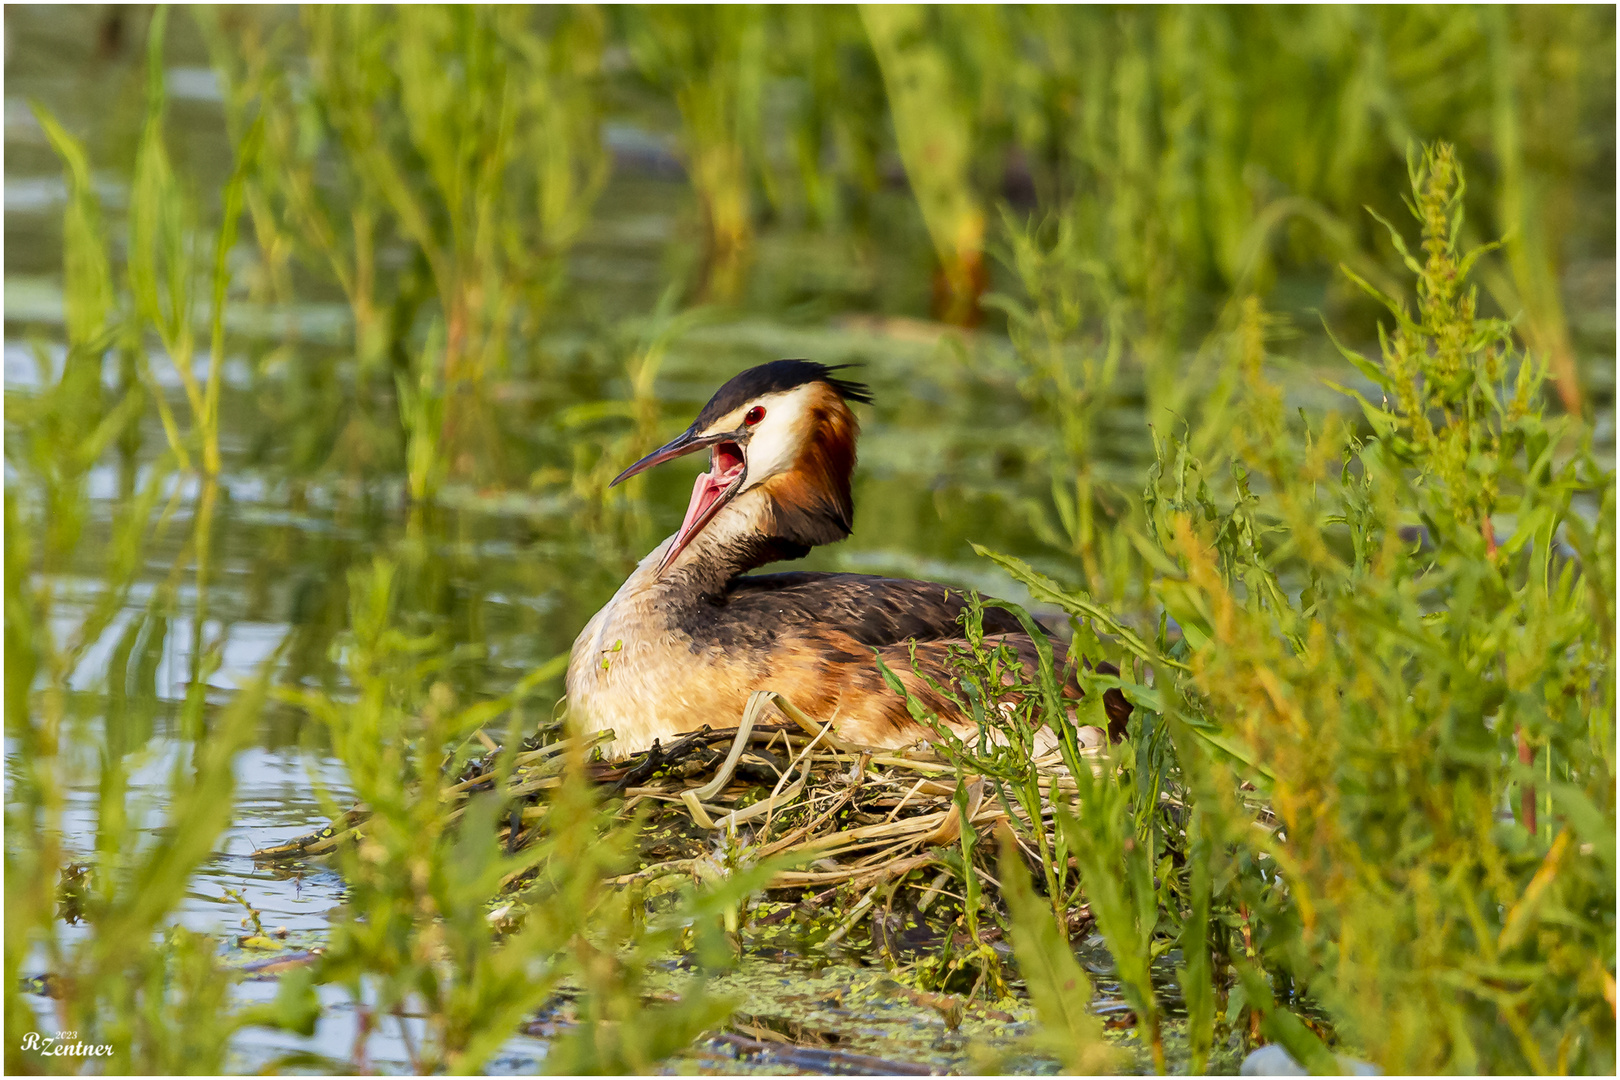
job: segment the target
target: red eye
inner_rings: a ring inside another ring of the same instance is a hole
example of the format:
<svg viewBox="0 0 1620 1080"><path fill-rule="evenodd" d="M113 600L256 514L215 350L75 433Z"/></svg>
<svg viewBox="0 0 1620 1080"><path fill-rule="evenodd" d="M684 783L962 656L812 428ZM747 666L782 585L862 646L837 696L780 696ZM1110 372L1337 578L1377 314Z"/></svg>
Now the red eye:
<svg viewBox="0 0 1620 1080"><path fill-rule="evenodd" d="M759 406L755 406L748 411L744 418L743 422L745 426L752 426L757 424L765 417L765 409Z"/></svg>

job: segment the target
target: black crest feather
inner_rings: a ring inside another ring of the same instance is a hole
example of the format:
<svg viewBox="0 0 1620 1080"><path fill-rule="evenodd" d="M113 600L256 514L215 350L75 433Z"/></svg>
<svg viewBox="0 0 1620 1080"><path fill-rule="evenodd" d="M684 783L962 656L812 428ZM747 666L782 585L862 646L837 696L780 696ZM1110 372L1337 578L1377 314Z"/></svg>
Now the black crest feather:
<svg viewBox="0 0 1620 1080"><path fill-rule="evenodd" d="M835 377L832 373L846 368L851 365L827 365L803 359L783 359L756 366L739 373L720 387L699 414L693 426L695 430L703 430L710 424L750 400L764 394L790 390L807 383L819 381L831 386L844 400L871 404L872 398L867 385Z"/></svg>

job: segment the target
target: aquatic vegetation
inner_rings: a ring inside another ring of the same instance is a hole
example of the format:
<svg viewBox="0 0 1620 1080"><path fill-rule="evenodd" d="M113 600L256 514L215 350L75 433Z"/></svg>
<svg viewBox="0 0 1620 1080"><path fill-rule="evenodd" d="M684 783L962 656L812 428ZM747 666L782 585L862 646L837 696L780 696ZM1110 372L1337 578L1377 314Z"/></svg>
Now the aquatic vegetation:
<svg viewBox="0 0 1620 1080"><path fill-rule="evenodd" d="M979 321L978 298L984 287L983 250L988 217L973 184L976 112L970 87L958 85L962 69L951 67L951 57L938 44L943 27L958 30L958 42L969 35L955 24L970 22L979 30L986 16L956 8L927 8L920 5L862 5L862 17L883 71L898 149L940 262L942 279L934 308L943 321L970 326Z"/></svg>
<svg viewBox="0 0 1620 1080"><path fill-rule="evenodd" d="M1613 13L1599 10L840 9L312 9L108 15L102 43L145 25L105 130L41 104L8 126L8 161L48 160L50 229L9 210L8 377L6 416L7 1068L76 1067L21 1051L31 1025L113 1045L112 1071L235 1070L256 1027L306 1035L337 1013L357 1018L355 1044L280 1066L359 1069L394 1034L416 1069L479 1070L521 1029L548 1040L552 1071L650 1071L709 1032L736 1050L791 1045L801 1063L861 1064L778 1017L749 966L770 948L828 963L857 954L874 967L850 993L902 1001L970 1065L987 1030L1051 1056L1071 1068L1216 1066L1266 1039L1322 1069L1343 1048L1392 1070L1613 1071L1613 643L1612 310L1567 270L1612 219ZM671 512L656 489L606 482L664 435L666 409L717 366L864 347L879 394L861 480L918 510L874 507L839 568L883 570L965 555L964 535L1010 553L926 573L1026 588L1037 616L1070 615L1070 655L1118 661L1122 674L1067 668L1063 647L1018 681L969 619L957 692L1004 737L876 756L834 742L816 717L715 729L619 764L592 760L548 712L561 664L547 662ZM353 792L322 791L334 826L264 854L349 890L312 951L285 947L240 891L259 968L233 972L241 945L176 925L233 816L243 749L273 739L340 766ZM795 293L789 312L759 310L761 275L832 236L883 289ZM1086 746L1101 692L1118 687L1137 705L1127 742ZM684 165L651 181L626 159L626 128ZM1342 412L1324 412L1307 364L1336 358ZM1388 228L1407 166L1419 228ZM14 284L61 272L55 314ZM922 321L934 270L934 316L981 328L963 336ZM1071 674L1086 693L1073 724L1058 688ZM241 979L276 974L279 987L249 1004ZM1036 759L1037 725L1063 733L1056 753ZM1457 141L1407 162L1406 147L1437 134Z"/></svg>
<svg viewBox="0 0 1620 1080"><path fill-rule="evenodd" d="M770 869L735 874L678 907L649 931L632 894L610 886L627 861L628 830L610 826L584 776L583 746L563 744L523 754L522 714L511 710L557 667L540 668L503 698L460 705L441 673L454 654L442 641L399 624L394 605L396 567L380 561L351 580L352 630L339 645L358 700L340 703L315 691L282 687L277 694L323 721L364 809L346 816L347 829L321 846L335 853L349 887L347 906L305 982L306 993L327 982L344 988L368 1025L397 1021L419 1071L477 1072L522 1023L572 982L577 988L578 1029L553 1047L547 1067L558 1073L643 1071L728 1015L732 1004L706 996L698 979L673 1004L645 1007L638 988L649 962L682 935L695 944L720 930L719 912L757 887ZM425 1038L414 1046L404 1025L407 1012L425 1021ZM500 752L483 728L505 723ZM490 903L516 883L522 886L498 911ZM363 1040L356 1047L355 1069L365 1066ZM521 798L542 791L548 796L536 804ZM542 764L531 771L519 763L537 757Z"/></svg>
<svg viewBox="0 0 1620 1080"><path fill-rule="evenodd" d="M132 207L127 297L114 294L101 215L81 145L41 109L39 119L64 162L69 195L65 212L67 349L57 373L45 342L33 345L40 391L7 407L6 460L15 472L6 491L7 737L18 749L8 771L5 987L8 1069L78 1068L75 1058L26 1056L23 1036L36 1026L22 968L36 949L48 966L46 990L56 1029L106 1049L111 1072L175 1072L220 1070L238 1020L222 1013L230 982L210 938L171 924L195 869L211 855L231 815L234 757L252 738L268 681L262 677L211 718L205 693L225 632L205 638L218 449L218 361L200 383L192 371L191 305L195 287L209 272L194 257L184 222L188 211L161 146L162 84L155 77ZM156 387L142 334L150 325L163 340L192 410L192 428L183 432L164 406L165 453L141 471L123 469L124 500L109 522L90 513L89 474L115 445L123 452ZM193 567L190 678L177 723L187 737L161 765L170 776L159 807L132 793L129 775L149 742L157 712L156 670L188 565ZM134 585L153 549L174 526L183 501L190 511L189 534L163 585L143 604L132 603ZM64 843L69 790L91 777L96 784L93 847L75 864ZM116 342L128 358L115 400L105 400L101 355ZM72 579L71 568L99 546L99 577ZM217 353L223 269L216 264L212 323ZM91 653L108 634L116 638L99 666ZM148 836L153 815L161 816L161 842ZM80 747L93 747L95 764L88 770ZM87 669L97 695L82 692ZM88 932L65 933L63 918Z"/></svg>
<svg viewBox="0 0 1620 1080"><path fill-rule="evenodd" d="M594 9L463 8L377 9L314 6L289 25L282 16L203 11L201 18L226 87L227 115L240 156L257 148L244 182L258 247L271 258L271 280L285 279L287 263L337 284L351 312L353 360L362 380L395 367L412 494L425 498L439 473L477 474L495 455L488 443L489 404L479 398L485 378L533 368L536 358L513 348L535 337L561 278L565 260L607 178L593 83L599 73L603 26ZM409 271L385 273L379 265L399 259ZM423 321L436 329L419 337Z"/></svg>
<svg viewBox="0 0 1620 1080"><path fill-rule="evenodd" d="M774 205L792 211L797 196L808 225L825 229L847 227L860 232L871 226L872 196L882 186L881 157L887 145L883 77L869 44L858 10L845 4L824 6L782 5L767 8L771 74L796 89L787 121L794 169L780 170L767 147L766 191Z"/></svg>
<svg viewBox="0 0 1620 1080"><path fill-rule="evenodd" d="M1059 215L1042 222L1020 225L1007 214L1008 259L1024 295L987 294L982 303L1004 312L1019 371L1019 391L1056 437L1042 464L1051 477L1051 507L1031 499L1024 508L1032 530L1044 542L1080 560L1087 589L1102 599L1123 602L1131 585L1127 577L1138 564L1131 546L1131 534L1143 531L1133 492L1098 477L1097 460L1107 416L1120 408L1125 391L1118 383L1125 346L1121 299L1113 294L1106 269L1086 242L1074 214Z"/></svg>
<svg viewBox="0 0 1620 1080"><path fill-rule="evenodd" d="M1578 234L1567 215L1586 145L1577 133L1605 119L1612 25L1551 19L1531 9L1286 9L1035 7L999 9L991 27L938 35L946 43L972 35L973 46L955 45L957 87L996 79L994 98L1007 119L979 124L968 153L986 162L1017 158L1029 174L1042 209L1062 208L1110 284L1110 294L1128 299L1129 357L1143 372L1152 422L1194 400L1186 375L1186 348L1202 339L1208 322L1201 309L1251 291L1265 294L1285 266L1356 261L1382 240L1360 208L1398 190L1407 144L1415 139L1451 138L1467 156L1490 144L1479 164L1499 171L1503 182L1471 207L1474 236L1506 236L1506 266L1487 269L1488 291L1504 310L1525 310L1525 331L1538 352L1549 357L1564 411L1582 412L1581 376L1570 359L1569 326L1558 297L1556 251ZM986 164L972 181L982 201L993 194L1003 172ZM918 162L906 159L914 185L948 181L918 177Z"/></svg>
<svg viewBox="0 0 1620 1080"><path fill-rule="evenodd" d="M1067 934L1034 894L1021 855L1010 838L1003 839L998 866L1002 874L1003 895L1008 907L1011 933L1020 970L1039 1015L1049 1047L1073 1074L1093 1075L1116 1070L1116 1056L1105 1043L1100 1022L1090 1011L1092 985L1072 953Z"/></svg>
<svg viewBox="0 0 1620 1080"><path fill-rule="evenodd" d="M181 928L163 933L195 867L209 856L230 815L233 756L248 741L263 686L245 693L212 727L208 741L174 756L163 814L171 839L162 845L141 840L140 824L155 809L129 791L130 756L147 743L157 705L153 685L156 652L174 608L173 591L155 593L145 610L123 620L104 678L108 706L94 714L73 681L90 648L119 621L149 544L168 527L174 507L158 518L158 498L174 477L173 466L156 468L116 521L90 523L85 473L121 426L104 420L87 432L83 427L82 353L23 411L8 409L7 458L18 471L6 493L7 736L17 748L17 764L8 769L5 985L9 1070L30 1071L42 1063L23 1054L24 1034L37 1027L25 989L24 966L35 949L48 965L50 1005L58 1030L78 1031L87 1044L113 1046L108 1068L127 1072L219 1068L231 1026L212 1021L227 982L208 941ZM78 746L87 742L97 750L92 776L99 796L89 862L74 864L63 843L69 786L89 779ZM66 566L110 524L111 557L104 579L69 589L35 576L34 566ZM63 913L89 931L72 938L63 930ZM201 693L186 703L200 731ZM49 628L65 623L69 629L59 637Z"/></svg>
<svg viewBox="0 0 1620 1080"><path fill-rule="evenodd" d="M1145 720L1117 760L1136 785L1163 775L1195 811L1183 830L1161 830L1156 784L1111 811L1126 785L1079 791L1084 828L1068 830L1072 843L1117 845L1080 879L1129 986L1125 958L1204 941L1208 957L1183 954L1184 986L1200 967L1229 989L1228 1022L1244 1014L1307 1064L1326 1053L1292 1008L1321 1007L1337 1035L1388 1071L1503 1069L1605 1071L1612 1066L1613 833L1613 633L1605 598L1613 579L1612 474L1600 470L1571 420L1543 418L1544 364L1517 350L1507 324L1478 317L1466 274L1480 254L1459 249L1462 183L1452 150L1444 144L1413 160L1412 185L1422 247L1405 258L1417 281L1417 307L1384 297L1394 319L1377 362L1346 354L1386 394L1382 404L1361 403L1373 434L1360 438L1339 421L1297 434L1287 425L1278 393L1248 364L1247 430L1235 431L1225 498L1181 442L1165 437L1144 498L1154 538L1177 567L1153 586L1181 637L1144 641L1081 592L1060 586L1015 560L997 557L1040 598L1117 641L1137 670L1117 681ZM1134 905L1150 861L1163 895L1158 915Z"/></svg>

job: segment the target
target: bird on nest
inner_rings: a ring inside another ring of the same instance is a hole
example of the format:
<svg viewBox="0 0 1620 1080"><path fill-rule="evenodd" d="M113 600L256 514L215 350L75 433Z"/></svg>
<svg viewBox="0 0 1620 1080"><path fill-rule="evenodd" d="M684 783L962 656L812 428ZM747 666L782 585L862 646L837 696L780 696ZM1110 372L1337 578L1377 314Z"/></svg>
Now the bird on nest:
<svg viewBox="0 0 1620 1080"><path fill-rule="evenodd" d="M835 376L837 368L806 360L779 360L745 370L721 386L685 432L624 470L613 484L678 457L707 449L711 468L697 478L681 527L643 559L608 603L588 622L573 645L565 681L570 722L584 734L612 729L609 753L621 757L740 715L752 692L771 689L817 720L830 721L838 740L873 749L900 749L931 737L881 678L874 653L930 712L963 736L975 736L974 722L929 682L952 683L951 649L964 649L964 593L934 582L832 572L749 573L770 563L803 558L812 548L845 539L853 527L851 484L859 429L850 402L871 403L867 387ZM986 642L1006 642L1033 673L1036 645L1013 615L996 607L983 609ZM1120 738L1132 708L1116 688L1103 694L1110 736ZM1038 745L1051 746L1055 739L1043 730ZM1080 694L1072 679L1064 692Z"/></svg>

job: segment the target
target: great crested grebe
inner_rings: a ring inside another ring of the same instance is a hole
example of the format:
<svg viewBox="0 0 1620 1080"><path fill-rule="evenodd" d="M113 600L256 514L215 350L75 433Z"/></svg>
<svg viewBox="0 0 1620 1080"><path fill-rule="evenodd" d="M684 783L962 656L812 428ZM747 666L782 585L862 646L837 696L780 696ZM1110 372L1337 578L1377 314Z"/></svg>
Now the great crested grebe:
<svg viewBox="0 0 1620 1080"><path fill-rule="evenodd" d="M763 564L806 556L811 548L848 537L852 526L851 482L858 426L847 402L871 403L866 387L833 376L834 368L806 360L780 360L746 370L722 385L684 433L626 469L613 483L685 454L709 449L712 467L698 477L681 528L644 558L611 600L589 621L573 645L566 677L568 713L580 732L614 731L610 752L621 757L683 733L736 720L753 690L775 690L817 720L833 720L835 734L846 742L884 750L910 745L931 734L911 718L903 701L885 686L874 660L874 650L910 691L954 728L972 724L913 670L912 650L921 669L943 685L950 677L949 646L962 644L963 594L936 583L847 573L796 572L743 576ZM983 629L1013 645L1028 666L1034 662L1035 643L1005 610L986 608ZM1131 708L1117 689L1103 695L1111 735L1120 736Z"/></svg>

